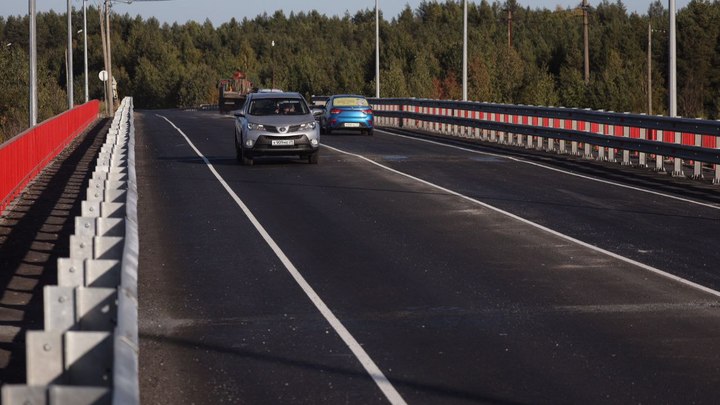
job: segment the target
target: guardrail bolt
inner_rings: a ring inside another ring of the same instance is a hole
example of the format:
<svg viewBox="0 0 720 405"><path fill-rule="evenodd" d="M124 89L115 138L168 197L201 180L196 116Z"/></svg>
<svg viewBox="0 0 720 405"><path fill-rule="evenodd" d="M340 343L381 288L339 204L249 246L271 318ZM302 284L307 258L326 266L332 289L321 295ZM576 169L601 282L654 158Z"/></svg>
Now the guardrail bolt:
<svg viewBox="0 0 720 405"><path fill-rule="evenodd" d="M47 343L43 345L43 350L46 351L46 352L51 350L52 348L53 347L49 344Z"/></svg>
<svg viewBox="0 0 720 405"><path fill-rule="evenodd" d="M70 273L74 273L75 272L75 268L74 267L70 267L69 270Z"/></svg>
<svg viewBox="0 0 720 405"><path fill-rule="evenodd" d="M58 302L63 303L66 301L66 297L65 296L61 296L58 298Z"/></svg>

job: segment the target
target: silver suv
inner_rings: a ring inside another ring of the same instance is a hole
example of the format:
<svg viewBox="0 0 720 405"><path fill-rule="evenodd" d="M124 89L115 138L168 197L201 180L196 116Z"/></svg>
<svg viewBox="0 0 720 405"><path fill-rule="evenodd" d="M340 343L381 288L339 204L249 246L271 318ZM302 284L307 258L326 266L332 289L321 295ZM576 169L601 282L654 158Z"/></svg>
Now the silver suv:
<svg viewBox="0 0 720 405"><path fill-rule="evenodd" d="M252 165L254 157L264 155L298 155L302 158L306 158L310 164L317 164L320 144L319 128L313 114L323 112L310 110L303 96L298 93L282 92L284 93L271 92L267 93L252 93L248 95L242 108L235 112L235 145L237 158L243 165Z"/></svg>

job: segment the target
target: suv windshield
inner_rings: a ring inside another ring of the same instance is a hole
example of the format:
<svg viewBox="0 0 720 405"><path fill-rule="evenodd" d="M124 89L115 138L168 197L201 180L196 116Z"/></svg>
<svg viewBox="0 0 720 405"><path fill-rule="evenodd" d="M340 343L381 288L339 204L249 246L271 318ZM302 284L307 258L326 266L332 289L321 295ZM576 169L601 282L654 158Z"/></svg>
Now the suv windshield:
<svg viewBox="0 0 720 405"><path fill-rule="evenodd" d="M248 113L251 115L261 116L284 115L304 115L309 114L309 110L303 100L295 98L261 98L263 99L252 100L248 109Z"/></svg>

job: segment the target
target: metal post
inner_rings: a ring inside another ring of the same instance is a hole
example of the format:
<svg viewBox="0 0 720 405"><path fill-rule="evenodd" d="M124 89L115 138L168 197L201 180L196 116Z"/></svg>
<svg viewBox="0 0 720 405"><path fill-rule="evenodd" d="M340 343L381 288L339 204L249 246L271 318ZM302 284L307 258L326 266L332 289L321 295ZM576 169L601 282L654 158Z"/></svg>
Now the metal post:
<svg viewBox="0 0 720 405"><path fill-rule="evenodd" d="M669 53L669 70L670 68L669 77L669 112L671 117L677 117L677 103L676 80L676 4L675 0L669 0L670 24L670 33L669 44L670 48ZM674 158L674 166L672 175L676 177L684 177L682 170L682 160L678 158ZM679 132L674 132L675 143L680 144L682 141L682 134Z"/></svg>
<svg viewBox="0 0 720 405"><path fill-rule="evenodd" d="M29 0L29 54L29 126L34 127L37 123L38 110L37 97L37 50L36 27L36 0Z"/></svg>
<svg viewBox="0 0 720 405"><path fill-rule="evenodd" d="M652 52L652 25L650 22L648 25L648 33L647 56L647 80L648 90L647 88L648 115L652 115Z"/></svg>
<svg viewBox="0 0 720 405"><path fill-rule="evenodd" d="M468 54L467 47L468 37L467 4L467 0L464 0L464 11L463 46L463 101L468 101L467 92L467 85L468 77L467 64Z"/></svg>
<svg viewBox="0 0 720 405"><path fill-rule="evenodd" d="M67 49L67 87L68 109L72 109L74 106L74 93L73 84L74 78L73 72L72 35L72 7L71 0L67 0L67 42L68 40Z"/></svg>
<svg viewBox="0 0 720 405"><path fill-rule="evenodd" d="M105 0L106 6L106 32L107 48L108 64L107 68L108 76L108 80L106 81L107 91L107 96L106 98L108 102L109 117L112 117L114 114L114 97L112 89L112 60L111 41L110 18L110 0Z"/></svg>
<svg viewBox="0 0 720 405"><path fill-rule="evenodd" d="M586 84L590 83L589 82L589 45L589 41L588 18L588 5L587 0L583 0L583 6L582 4L583 14L583 20L584 42L584 79Z"/></svg>
<svg viewBox="0 0 720 405"><path fill-rule="evenodd" d="M669 42L669 114L672 118L677 116L677 105L676 82L676 5L675 0L669 0L669 23L670 27Z"/></svg>
<svg viewBox="0 0 720 405"><path fill-rule="evenodd" d="M87 25L86 2L88 0L83 0L83 23L84 45L84 88L85 102L87 103L89 100L88 71L88 60L87 37Z"/></svg>
<svg viewBox="0 0 720 405"><path fill-rule="evenodd" d="M380 98L380 79L379 56L379 0L376 0L376 41L376 98Z"/></svg>
<svg viewBox="0 0 720 405"><path fill-rule="evenodd" d="M99 7L99 17L103 57L104 70L107 74L107 69L108 65L107 60L107 42L105 32L104 15L104 11L102 7ZM107 84L103 82L104 96L105 110L108 117L110 116L110 108L109 104L107 100ZM105 3L105 7L107 7L107 0Z"/></svg>
<svg viewBox="0 0 720 405"><path fill-rule="evenodd" d="M275 67L274 54L275 40L271 41L271 62L272 66L271 83L271 89L275 89Z"/></svg>

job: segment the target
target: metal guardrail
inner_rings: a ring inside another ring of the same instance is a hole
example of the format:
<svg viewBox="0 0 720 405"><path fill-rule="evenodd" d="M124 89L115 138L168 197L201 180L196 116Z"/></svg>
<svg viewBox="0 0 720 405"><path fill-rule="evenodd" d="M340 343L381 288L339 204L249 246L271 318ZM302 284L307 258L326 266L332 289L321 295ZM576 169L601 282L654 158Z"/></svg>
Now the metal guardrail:
<svg viewBox="0 0 720 405"><path fill-rule="evenodd" d="M44 287L44 330L26 332L27 385L6 385L2 387L2 402L7 405L76 404L139 404L138 367L137 274L139 250L137 214L137 191L135 171L133 108L132 98L125 98L115 116L88 187L86 200L82 202L82 217L75 217L75 234L70 237L70 258L58 258L58 285Z"/></svg>
<svg viewBox="0 0 720 405"><path fill-rule="evenodd" d="M648 157L655 159L654 170L664 171L664 158L671 158L673 164L672 175L684 176L683 163L692 164L692 177L699 178L703 176L703 163L715 166L713 182L720 185L720 121L658 116L567 108L546 107L407 98L368 98L376 117L376 125L428 131L448 135L544 150L557 153L567 153L582 156L588 159L615 161L616 149L622 152L621 163L627 165L649 166ZM324 102L328 98L324 96L312 96L313 103Z"/></svg>
<svg viewBox="0 0 720 405"><path fill-rule="evenodd" d="M97 120L99 111L99 100L92 100L49 119L0 144L0 213L16 197L34 177L71 142L88 127Z"/></svg>
<svg viewBox="0 0 720 405"><path fill-rule="evenodd" d="M498 104L492 103L453 101L405 98L385 98L377 99L373 98L367 100L374 105L401 105L410 107L440 108L464 111L473 111L497 114L582 121L608 125L613 125L679 132L693 133L720 136L720 121L649 115L643 114L620 113L609 111L601 111L586 109Z"/></svg>

